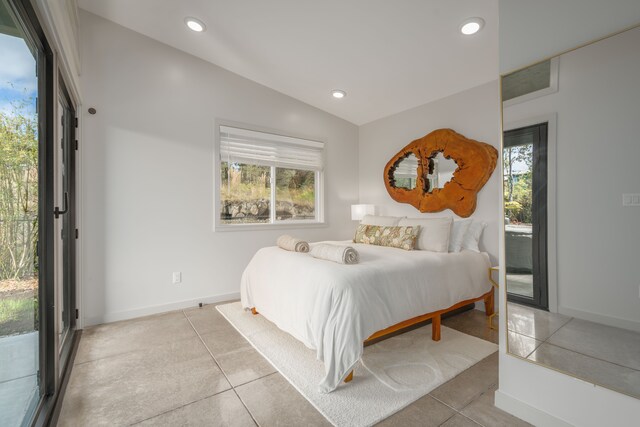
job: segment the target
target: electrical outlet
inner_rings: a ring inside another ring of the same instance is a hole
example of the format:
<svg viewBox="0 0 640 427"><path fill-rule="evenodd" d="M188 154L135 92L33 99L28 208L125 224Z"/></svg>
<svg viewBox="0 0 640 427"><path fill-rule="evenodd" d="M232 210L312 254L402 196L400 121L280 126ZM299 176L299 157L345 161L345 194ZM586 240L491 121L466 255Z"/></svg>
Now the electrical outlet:
<svg viewBox="0 0 640 427"><path fill-rule="evenodd" d="M172 279L173 284L177 284L181 283L181 272L173 272Z"/></svg>

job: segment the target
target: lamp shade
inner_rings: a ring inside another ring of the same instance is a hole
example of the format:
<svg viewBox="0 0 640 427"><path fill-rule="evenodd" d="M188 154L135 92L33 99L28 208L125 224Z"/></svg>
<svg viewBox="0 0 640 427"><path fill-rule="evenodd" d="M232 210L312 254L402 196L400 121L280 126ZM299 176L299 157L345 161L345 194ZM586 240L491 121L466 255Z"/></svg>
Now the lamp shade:
<svg viewBox="0 0 640 427"><path fill-rule="evenodd" d="M351 205L351 216L352 220L356 221L360 221L366 215L373 215L375 212L375 206L370 204L358 204L356 205Z"/></svg>

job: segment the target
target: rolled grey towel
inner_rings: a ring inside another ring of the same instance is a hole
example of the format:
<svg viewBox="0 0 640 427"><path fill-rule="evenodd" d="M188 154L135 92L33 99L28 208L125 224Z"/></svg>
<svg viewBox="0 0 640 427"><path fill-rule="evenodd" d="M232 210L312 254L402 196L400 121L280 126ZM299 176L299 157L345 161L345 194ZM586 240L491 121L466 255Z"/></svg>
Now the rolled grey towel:
<svg viewBox="0 0 640 427"><path fill-rule="evenodd" d="M305 252L303 253L309 252L309 246L308 242L295 238L289 235L281 235L277 240L277 246L283 249L290 251L301 252Z"/></svg>
<svg viewBox="0 0 640 427"><path fill-rule="evenodd" d="M344 264L357 264L359 261L359 254L356 249L350 246L324 243L319 243L314 245L310 252L310 255L316 258L322 259Z"/></svg>

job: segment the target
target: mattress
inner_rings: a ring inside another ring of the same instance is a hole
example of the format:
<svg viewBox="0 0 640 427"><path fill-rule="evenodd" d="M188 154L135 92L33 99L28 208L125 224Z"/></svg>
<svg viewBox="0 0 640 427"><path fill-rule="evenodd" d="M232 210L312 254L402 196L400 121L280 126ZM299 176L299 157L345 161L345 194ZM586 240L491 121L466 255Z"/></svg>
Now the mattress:
<svg viewBox="0 0 640 427"><path fill-rule="evenodd" d="M326 376L319 385L320 392L331 392L341 383L361 357L365 340L375 332L416 316L448 308L461 301L479 297L491 289L487 273L490 263L488 254L465 251L454 253L438 253L427 251L409 251L393 248L347 242L324 242L329 243L348 243L360 252L360 264L345 265L314 258L308 254L287 251L277 247L262 248L254 256L244 271L241 281L241 301L244 308L255 308L260 314L316 352L317 358L324 363Z"/></svg>

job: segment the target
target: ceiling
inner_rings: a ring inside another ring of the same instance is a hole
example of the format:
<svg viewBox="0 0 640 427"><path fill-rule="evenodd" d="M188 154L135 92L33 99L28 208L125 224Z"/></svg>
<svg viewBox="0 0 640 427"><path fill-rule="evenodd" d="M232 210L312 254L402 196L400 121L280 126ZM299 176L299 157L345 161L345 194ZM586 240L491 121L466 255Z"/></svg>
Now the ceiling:
<svg viewBox="0 0 640 427"><path fill-rule="evenodd" d="M500 20L500 71L504 74L587 43L640 24L640 1L636 0L509 0L502 0L499 7Z"/></svg>
<svg viewBox="0 0 640 427"><path fill-rule="evenodd" d="M356 124L361 125L456 93L498 78L498 0L284 0L79 0L80 7L161 42L186 52ZM484 29L474 36L462 36L458 28L466 18L481 16L486 22ZM196 17L207 25L205 33L194 33L185 27L184 18L188 16ZM331 89L342 89L348 93L342 101L331 98Z"/></svg>

